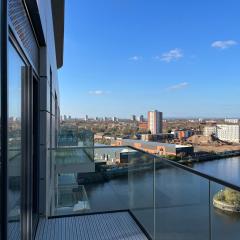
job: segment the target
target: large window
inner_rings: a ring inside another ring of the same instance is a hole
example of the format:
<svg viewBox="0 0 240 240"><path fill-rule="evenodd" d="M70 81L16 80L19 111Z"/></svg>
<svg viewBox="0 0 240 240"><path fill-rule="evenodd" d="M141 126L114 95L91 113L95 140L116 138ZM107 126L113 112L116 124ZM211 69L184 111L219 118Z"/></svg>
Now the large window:
<svg viewBox="0 0 240 240"><path fill-rule="evenodd" d="M8 99L9 103L8 107L9 111L8 118L8 163L9 185L8 195L9 213L8 217L9 223L9 238L12 239L11 233L15 232L14 238L15 240L18 235L20 239L20 226L21 204L21 177L22 155L22 123L21 119L22 109L22 80L24 68L25 65L21 58L13 46L9 43L9 97Z"/></svg>

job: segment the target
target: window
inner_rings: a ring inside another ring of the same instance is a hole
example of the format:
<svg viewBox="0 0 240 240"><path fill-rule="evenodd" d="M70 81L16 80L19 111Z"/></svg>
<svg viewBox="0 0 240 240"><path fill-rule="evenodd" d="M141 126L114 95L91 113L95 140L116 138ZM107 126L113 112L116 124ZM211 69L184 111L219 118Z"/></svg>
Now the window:
<svg viewBox="0 0 240 240"><path fill-rule="evenodd" d="M10 229L14 228L15 232L20 232L21 198L21 177L22 155L22 95L22 79L24 75L23 73L25 65L21 58L13 46L9 43L9 88L8 107L9 111L8 120L8 172L9 176L8 197L9 211L8 220Z"/></svg>

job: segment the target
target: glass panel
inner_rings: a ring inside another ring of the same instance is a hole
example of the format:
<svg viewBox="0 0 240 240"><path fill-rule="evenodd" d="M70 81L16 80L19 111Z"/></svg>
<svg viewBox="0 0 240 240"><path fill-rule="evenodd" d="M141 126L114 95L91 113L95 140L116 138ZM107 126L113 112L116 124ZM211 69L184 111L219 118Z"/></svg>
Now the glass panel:
<svg viewBox="0 0 240 240"><path fill-rule="evenodd" d="M213 182L211 184L211 212L212 240L234 240L239 238L240 220L240 192L234 190Z"/></svg>
<svg viewBox="0 0 240 240"><path fill-rule="evenodd" d="M154 237L155 220L154 217L154 187L155 183L154 182L154 159L150 154L134 151L128 154L129 164L129 208L132 213L141 224L153 239Z"/></svg>
<svg viewBox="0 0 240 240"><path fill-rule="evenodd" d="M92 212L93 211L98 211L96 212L106 211L123 210L128 209L128 172L127 163L121 162L121 153L128 151L128 148L115 148L102 147L94 149L95 163L96 170L93 175L97 176L97 181L91 183L86 185L86 190L89 197Z"/></svg>
<svg viewBox="0 0 240 240"><path fill-rule="evenodd" d="M66 123L60 127L60 129L58 137L58 146L63 147L69 146L73 146L86 147L93 148L94 144L94 135L92 131L85 129L81 129L83 128L78 129L78 127L74 125L68 124ZM89 154L93 156L93 152L90 151L90 149L87 150L89 150Z"/></svg>
<svg viewBox="0 0 240 240"><path fill-rule="evenodd" d="M8 133L8 142L9 156L8 163L9 185L8 199L9 209L9 237L11 240L11 233L16 233L14 239L18 239L20 237L20 233L21 195L21 165L22 151L21 147L22 139L21 114L21 96L22 74L22 69L24 66L24 64L20 57L14 48L10 43L9 46L9 104Z"/></svg>
<svg viewBox="0 0 240 240"><path fill-rule="evenodd" d="M78 130L77 126L67 125L60 127L58 139L58 145L59 147L68 146L78 146L78 139L77 134Z"/></svg>
<svg viewBox="0 0 240 240"><path fill-rule="evenodd" d="M162 161L158 158L156 162L155 183L156 213L156 239L167 240L193 240L191 239L200 240L204 240L209 239L209 181L199 176L175 166L174 166Z"/></svg>
<svg viewBox="0 0 240 240"><path fill-rule="evenodd" d="M49 150L55 163L55 211L55 215L73 214L100 212L118 210L124 210L128 209L128 169L126 159L127 150L123 148L91 148L69 147L67 148L61 148L53 150ZM89 152L94 155L94 159L90 156L92 156ZM120 157L122 152L124 156Z"/></svg>
<svg viewBox="0 0 240 240"><path fill-rule="evenodd" d="M89 201L87 195L85 188L83 185L79 185L75 184L76 185L60 185L56 188L55 193L56 194L55 199L55 207L56 215L62 215L72 213L82 213L90 209Z"/></svg>

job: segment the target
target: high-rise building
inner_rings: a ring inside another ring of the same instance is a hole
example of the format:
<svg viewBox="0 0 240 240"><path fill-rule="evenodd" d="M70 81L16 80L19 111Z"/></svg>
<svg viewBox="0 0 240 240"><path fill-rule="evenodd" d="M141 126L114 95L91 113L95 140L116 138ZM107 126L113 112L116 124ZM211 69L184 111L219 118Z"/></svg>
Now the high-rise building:
<svg viewBox="0 0 240 240"><path fill-rule="evenodd" d="M136 121L136 115L132 115L132 121Z"/></svg>
<svg viewBox="0 0 240 240"><path fill-rule="evenodd" d="M162 133L162 126L163 122L162 124L163 113L156 110L154 111L149 111L148 114L148 129L152 132L150 133L155 134Z"/></svg>
<svg viewBox="0 0 240 240"><path fill-rule="evenodd" d="M85 121L88 121L89 117L88 119L88 115L85 116Z"/></svg>
<svg viewBox="0 0 240 240"><path fill-rule="evenodd" d="M115 122L117 122L117 117L112 117L112 121Z"/></svg>
<svg viewBox="0 0 240 240"><path fill-rule="evenodd" d="M139 117L139 122L144 122L144 117L145 116L141 115Z"/></svg>

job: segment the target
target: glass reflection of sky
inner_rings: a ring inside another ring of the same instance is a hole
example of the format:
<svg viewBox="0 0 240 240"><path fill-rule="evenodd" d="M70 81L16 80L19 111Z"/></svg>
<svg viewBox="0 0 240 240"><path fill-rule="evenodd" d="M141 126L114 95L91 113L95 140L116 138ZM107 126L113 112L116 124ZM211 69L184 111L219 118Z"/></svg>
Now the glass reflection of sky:
<svg viewBox="0 0 240 240"><path fill-rule="evenodd" d="M9 117L20 118L21 118L21 78L22 78L21 74L21 70L22 68L25 64L24 63L16 51L10 43L9 50L9 73L8 71L9 77Z"/></svg>

